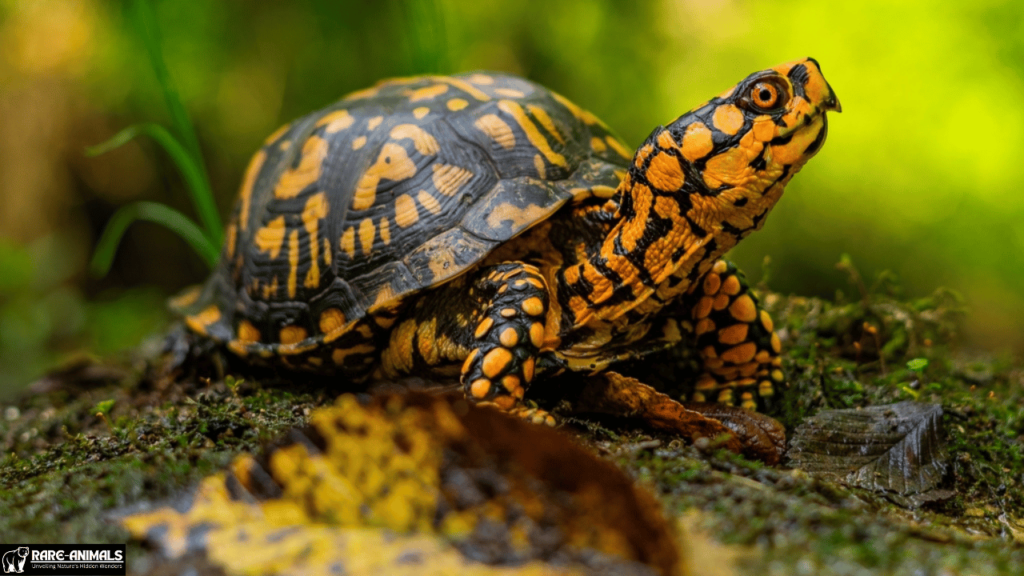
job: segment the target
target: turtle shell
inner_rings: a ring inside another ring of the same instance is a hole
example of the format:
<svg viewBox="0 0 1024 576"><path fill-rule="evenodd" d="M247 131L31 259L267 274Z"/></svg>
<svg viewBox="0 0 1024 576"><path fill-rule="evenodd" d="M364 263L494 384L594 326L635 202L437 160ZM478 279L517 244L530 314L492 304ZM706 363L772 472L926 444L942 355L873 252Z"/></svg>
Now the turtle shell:
<svg viewBox="0 0 1024 576"><path fill-rule="evenodd" d="M219 266L185 313L190 329L227 344L238 353L260 352L263 356L308 350L338 337L371 312L393 308L416 293L448 281L472 268L496 247L552 215L569 200L612 195L632 154L598 119L561 96L525 79L503 74L477 73L387 80L285 126L270 136L249 164L227 232Z"/></svg>

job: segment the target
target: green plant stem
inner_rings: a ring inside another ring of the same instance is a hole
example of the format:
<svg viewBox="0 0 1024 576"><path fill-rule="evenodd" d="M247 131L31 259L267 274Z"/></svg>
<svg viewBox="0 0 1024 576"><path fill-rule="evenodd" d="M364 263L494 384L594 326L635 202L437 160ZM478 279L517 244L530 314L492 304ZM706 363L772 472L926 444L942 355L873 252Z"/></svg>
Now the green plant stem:
<svg viewBox="0 0 1024 576"><path fill-rule="evenodd" d="M186 150L166 129L156 124L148 123L130 126L103 143L86 149L86 156L96 156L117 148L139 135L149 136L164 148L181 173L185 181L194 206L206 231L206 236L211 244L220 245L222 241L221 225L216 206L207 180Z"/></svg>
<svg viewBox="0 0 1024 576"><path fill-rule="evenodd" d="M189 151L204 184L208 182L208 177L196 134L171 78L163 57L159 30L153 10L148 0L135 0L131 5L130 13L133 23L145 46L152 67L162 91L171 116L173 126L184 142L185 149ZM223 231L221 222L207 184L204 188L207 192L205 203L210 204L201 208L197 201L197 208L209 239L219 246L223 238Z"/></svg>
<svg viewBox="0 0 1024 576"><path fill-rule="evenodd" d="M90 266L92 273L98 277L106 275L109 270L120 241L130 224L137 220L145 220L163 225L176 233L187 242L206 262L211 269L216 265L219 257L217 246L211 242L199 227L184 214L160 203L141 201L121 207L109 221L99 241Z"/></svg>

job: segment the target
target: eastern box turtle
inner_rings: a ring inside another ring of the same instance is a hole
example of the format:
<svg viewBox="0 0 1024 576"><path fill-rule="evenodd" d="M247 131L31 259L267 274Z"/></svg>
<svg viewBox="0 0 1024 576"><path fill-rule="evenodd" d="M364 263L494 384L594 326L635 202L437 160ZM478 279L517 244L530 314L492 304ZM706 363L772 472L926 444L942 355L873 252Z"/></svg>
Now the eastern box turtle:
<svg viewBox="0 0 1024 576"><path fill-rule="evenodd" d="M664 127L658 126L634 154L598 118L563 97L525 79L493 72L386 80L281 128L268 138L249 164L226 234L220 265L186 309L186 326L249 361L342 376L354 381L395 378L411 374L460 379L467 399L550 422L546 413L526 410L519 403L533 381L567 370L592 372L681 343L695 348L704 368L687 399L759 408L784 380L772 321L732 264L718 258L760 226L791 178L822 147L827 131L826 112L841 109L816 60L805 58L755 73Z"/></svg>

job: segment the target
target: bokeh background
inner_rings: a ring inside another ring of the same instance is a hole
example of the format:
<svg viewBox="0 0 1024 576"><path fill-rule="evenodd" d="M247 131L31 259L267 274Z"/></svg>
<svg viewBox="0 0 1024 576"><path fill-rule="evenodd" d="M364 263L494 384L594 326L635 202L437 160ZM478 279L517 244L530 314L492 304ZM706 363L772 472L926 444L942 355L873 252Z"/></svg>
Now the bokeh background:
<svg viewBox="0 0 1024 576"><path fill-rule="evenodd" d="M758 69L806 55L818 58L845 111L832 119L827 145L794 181L762 231L731 254L756 282L762 275L765 255L771 258L769 285L780 292L830 297L838 290L855 293L835 264L846 252L868 280L887 269L899 276L906 296L921 296L943 285L961 292L970 308L961 342L965 351L1020 354L1024 346L1024 3L992 0L942 2L863 0L843 5L812 0L740 1L718 0L596 0L182 1L153 1L168 68L194 124L222 215L228 213L249 156L277 126L387 76L486 69L516 72L559 91L604 119L632 146L652 130ZM204 278L206 266L175 234L145 222L130 228L108 277L90 278L86 267L100 230L119 205L141 199L160 201L194 216L181 178L160 147L142 139L95 159L82 152L130 124L149 121L170 125L167 108L142 43L119 0L0 0L0 396L16 392L48 368L82 354L107 355L132 346L166 326L165 297Z"/></svg>

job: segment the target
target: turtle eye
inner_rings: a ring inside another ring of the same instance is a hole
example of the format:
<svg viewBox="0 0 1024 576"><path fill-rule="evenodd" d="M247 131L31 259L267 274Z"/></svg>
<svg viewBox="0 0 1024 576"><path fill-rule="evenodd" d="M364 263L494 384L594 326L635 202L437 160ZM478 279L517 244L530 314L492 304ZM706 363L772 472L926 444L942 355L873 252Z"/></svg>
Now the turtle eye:
<svg viewBox="0 0 1024 576"><path fill-rule="evenodd" d="M784 86L780 86L780 82L767 78L756 83L751 87L747 96L747 100L753 107L759 111L766 112L777 109L785 105L788 101L788 92Z"/></svg>

